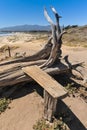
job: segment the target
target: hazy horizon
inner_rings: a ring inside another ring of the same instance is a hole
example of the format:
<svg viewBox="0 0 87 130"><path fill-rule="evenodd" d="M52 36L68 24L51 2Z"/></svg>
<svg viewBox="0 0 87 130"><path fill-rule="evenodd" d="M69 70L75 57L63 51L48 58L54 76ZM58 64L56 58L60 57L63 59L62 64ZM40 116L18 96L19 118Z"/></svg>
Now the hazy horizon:
<svg viewBox="0 0 87 130"><path fill-rule="evenodd" d="M15 27L19 26L17 27L22 26L27 26L25 25L34 26L51 26L49 24L45 25L33 24L29 25L31 24L24 24L22 25L14 25L10 26L0 27L0 29L13 27ZM87 26L87 24L83 25L76 25L80 27L83 26ZM74 26L75 24L71 25L69 26ZM70 25L66 25L65 27L66 27Z"/></svg>

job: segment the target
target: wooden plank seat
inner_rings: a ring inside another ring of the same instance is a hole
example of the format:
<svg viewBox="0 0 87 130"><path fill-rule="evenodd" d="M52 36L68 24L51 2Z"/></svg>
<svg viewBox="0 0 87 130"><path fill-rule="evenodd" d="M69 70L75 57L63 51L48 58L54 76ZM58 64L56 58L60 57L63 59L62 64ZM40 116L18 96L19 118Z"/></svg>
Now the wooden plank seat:
<svg viewBox="0 0 87 130"><path fill-rule="evenodd" d="M30 67L26 67L22 68L23 72L25 73L33 79L40 85L44 88L44 106L45 104L44 112L45 118L50 121L52 120L52 115L53 117L56 108L57 100L57 99L61 99L65 97L67 94L67 93L64 87L61 85L48 74L37 66L28 66Z"/></svg>

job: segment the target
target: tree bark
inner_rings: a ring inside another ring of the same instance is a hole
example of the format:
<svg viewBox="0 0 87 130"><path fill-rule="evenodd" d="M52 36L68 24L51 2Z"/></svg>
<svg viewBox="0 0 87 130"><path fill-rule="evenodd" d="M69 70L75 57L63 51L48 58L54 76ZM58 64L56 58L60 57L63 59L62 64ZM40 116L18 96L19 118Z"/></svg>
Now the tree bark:
<svg viewBox="0 0 87 130"><path fill-rule="evenodd" d="M38 60L40 61L36 61L24 63L19 64L19 63L12 65L14 64L10 65L7 65L0 67L0 71L1 69L0 74L0 88L3 87L16 84L21 82L30 81L31 81L31 78L24 74L22 70L22 66L23 67L34 65L39 65L39 66L45 62L47 60ZM43 67L44 71L45 71L50 74L52 75L62 73L69 71L69 68L65 65L62 63L58 63L60 64L57 64L49 68L44 69Z"/></svg>
<svg viewBox="0 0 87 130"><path fill-rule="evenodd" d="M44 67L49 67L53 65L56 60L60 58L61 54L62 50L61 52L62 38L61 40L63 33L64 35L65 31L61 32L60 26L59 23L59 19L60 17L54 8L52 6L52 10L55 15L56 19L56 23L57 21L56 25L54 24L52 20L49 16L46 9L44 9L44 14L47 20L51 25L52 32L53 44L50 55L47 61L42 65L41 64L42 69Z"/></svg>
<svg viewBox="0 0 87 130"><path fill-rule="evenodd" d="M54 114L56 111L57 99L53 98L48 92L44 90L44 118L49 121L52 122L52 120L54 116Z"/></svg>

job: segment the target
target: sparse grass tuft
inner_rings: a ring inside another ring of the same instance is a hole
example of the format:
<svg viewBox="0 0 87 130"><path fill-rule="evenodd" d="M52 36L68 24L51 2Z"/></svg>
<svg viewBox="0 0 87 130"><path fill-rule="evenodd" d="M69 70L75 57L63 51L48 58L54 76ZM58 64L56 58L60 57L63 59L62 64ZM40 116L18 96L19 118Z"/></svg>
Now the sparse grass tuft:
<svg viewBox="0 0 87 130"><path fill-rule="evenodd" d="M17 35L13 35L7 38L8 42L15 42L19 40L18 36Z"/></svg>
<svg viewBox="0 0 87 130"><path fill-rule="evenodd" d="M69 95L70 94L74 94L75 93L77 89L74 85L73 83L69 84L66 84L68 85L64 87L68 90Z"/></svg>
<svg viewBox="0 0 87 130"><path fill-rule="evenodd" d="M40 121L39 119L33 127L34 130L52 130L49 124L48 125L44 119L41 119Z"/></svg>
<svg viewBox="0 0 87 130"><path fill-rule="evenodd" d="M2 45L4 46L0 47L0 52L4 52L4 50L8 48L8 45Z"/></svg>
<svg viewBox="0 0 87 130"><path fill-rule="evenodd" d="M66 124L62 121L62 118L61 118L57 120L56 118L52 124L51 124L47 122L45 121L47 120L42 119L38 121L37 121L36 125L33 126L33 129L36 130L69 130L69 129Z"/></svg>
<svg viewBox="0 0 87 130"><path fill-rule="evenodd" d="M2 98L0 100L0 113L4 112L7 108L10 108L8 106L11 101L10 99Z"/></svg>
<svg viewBox="0 0 87 130"><path fill-rule="evenodd" d="M4 52L8 47L8 45L2 45L4 46L0 47L0 52ZM15 45L14 46L10 46L11 51L12 50L14 50L20 47Z"/></svg>
<svg viewBox="0 0 87 130"><path fill-rule="evenodd" d="M82 27L70 28L66 30L67 32L63 37L63 43L68 46L73 47L79 46L86 47L87 47L87 34L86 36L87 32L87 26L84 26Z"/></svg>

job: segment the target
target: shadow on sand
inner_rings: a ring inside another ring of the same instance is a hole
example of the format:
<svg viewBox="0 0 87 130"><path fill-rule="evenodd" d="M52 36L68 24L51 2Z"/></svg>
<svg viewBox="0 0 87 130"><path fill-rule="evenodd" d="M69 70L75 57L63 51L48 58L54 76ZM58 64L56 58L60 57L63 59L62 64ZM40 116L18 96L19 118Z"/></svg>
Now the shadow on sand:
<svg viewBox="0 0 87 130"><path fill-rule="evenodd" d="M57 107L56 111L57 110L55 114L56 119L57 118L62 117L64 122L67 124L70 129L71 130L86 130L86 129L80 121L76 116L64 102L60 100L59 99L57 103ZM14 100L14 99L22 97L34 92L37 92L43 99L43 88L41 88L36 82L32 82L30 83L19 85L19 87L17 89L10 97L11 98ZM57 77L56 77L56 78L60 79Z"/></svg>

